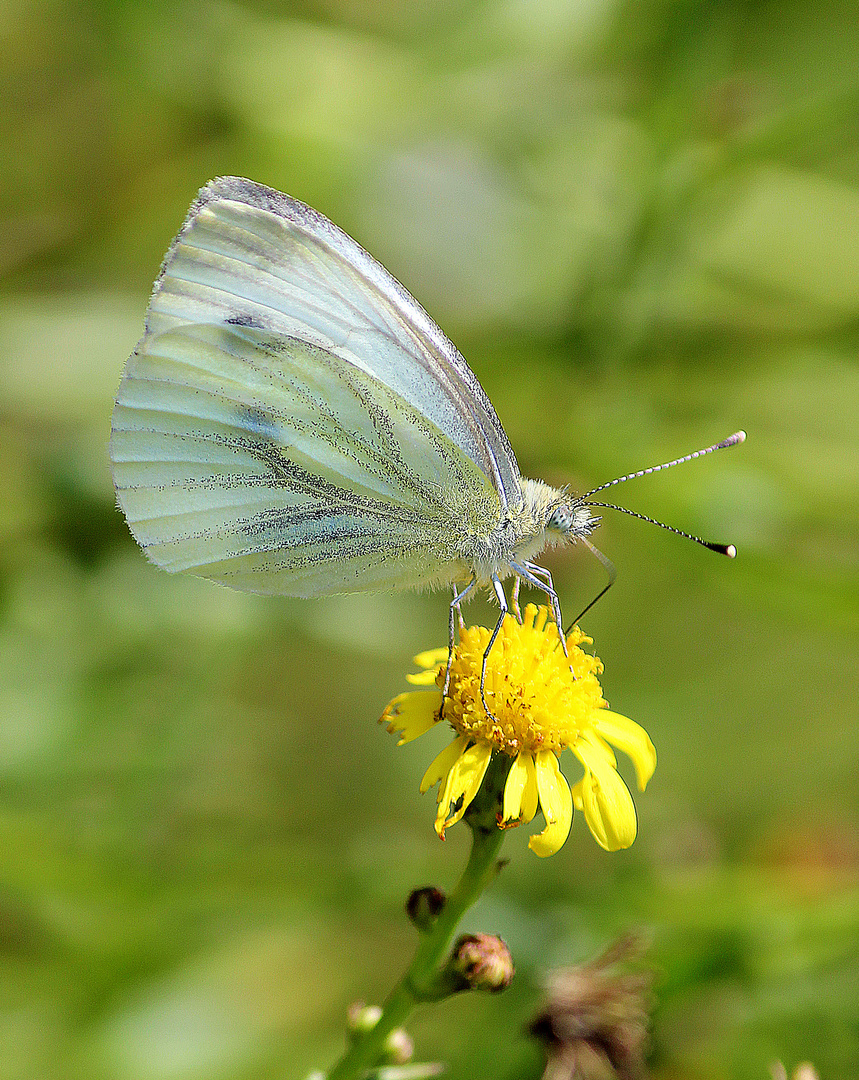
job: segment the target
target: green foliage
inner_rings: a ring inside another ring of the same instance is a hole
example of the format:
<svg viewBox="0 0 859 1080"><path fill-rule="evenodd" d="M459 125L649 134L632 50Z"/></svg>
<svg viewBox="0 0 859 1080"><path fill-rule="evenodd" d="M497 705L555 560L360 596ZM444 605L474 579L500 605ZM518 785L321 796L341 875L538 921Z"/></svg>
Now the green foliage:
<svg viewBox="0 0 859 1080"><path fill-rule="evenodd" d="M859 23L849 2L523 2L362 3L1 1L0 398L0 1075L11 1080L249 1080L302 1075L338 1053L347 1001L380 998L396 980L413 939L399 905L415 884L451 885L464 854L455 835L441 846L432 831L433 803L416 792L429 752L419 743L399 751L374 721L418 650L445 642L444 596L378 596L305 603L245 597L148 567L115 512L105 454L113 392L137 336L157 265L197 188L214 175L236 172L283 189L324 211L392 269L462 349L495 403L526 473L584 488L747 428L744 448L621 488L623 504L740 547L733 565L608 510L595 539L619 567L619 583L588 617L612 706L646 725L661 755L632 851L607 856L578 826L561 854L538 864L519 835L509 839L512 862L468 922L508 942L520 974L503 997L455 1000L412 1024L421 1059L448 1058L451 1077L539 1075L540 1063L521 1035L543 969L596 954L623 927L650 926L659 975L653 1046L660 1080L764 1080L770 1060L812 1060L827 1080L859 1073L856 632L859 627L859 366ZM580 550L552 561L570 617L603 585L599 568Z"/></svg>

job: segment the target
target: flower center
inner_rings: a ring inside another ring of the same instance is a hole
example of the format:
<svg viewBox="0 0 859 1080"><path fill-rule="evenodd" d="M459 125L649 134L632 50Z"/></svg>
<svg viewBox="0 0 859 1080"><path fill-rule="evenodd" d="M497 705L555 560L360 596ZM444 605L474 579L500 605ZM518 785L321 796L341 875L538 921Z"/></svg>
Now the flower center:
<svg viewBox="0 0 859 1080"><path fill-rule="evenodd" d="M547 621L547 609L528 605L522 624L508 614L488 657L484 689L485 700L492 716L487 715L480 693L481 668L491 632L477 625L463 630L452 661L450 684L442 715L458 733L514 757L524 751L561 750L575 742L581 730L588 727L594 710L605 707L597 674L602 671L601 661L579 649L580 642L590 642L576 627L567 640L569 658L564 654L555 624ZM443 687L444 673L443 665L436 682Z"/></svg>

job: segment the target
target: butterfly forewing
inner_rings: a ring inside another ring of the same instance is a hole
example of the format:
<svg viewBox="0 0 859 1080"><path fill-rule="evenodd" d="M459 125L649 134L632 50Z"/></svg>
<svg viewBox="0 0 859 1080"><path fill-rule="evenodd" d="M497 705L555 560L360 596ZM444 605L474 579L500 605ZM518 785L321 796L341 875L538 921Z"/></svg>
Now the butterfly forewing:
<svg viewBox="0 0 859 1080"><path fill-rule="evenodd" d="M519 473L513 452L494 409L461 355L419 305L380 264L321 214L285 195L246 180L225 177L204 187L166 258L146 319L148 335L182 324L247 325L283 338L294 337L332 353L344 362L359 367L396 392L417 411L431 418L452 442L483 471L497 490L503 508L517 509L522 501Z"/></svg>
<svg viewBox="0 0 859 1080"><path fill-rule="evenodd" d="M250 591L312 596L335 592L446 582L468 573L457 561L463 534L487 535L500 518L500 500L488 478L441 429L388 386L320 345L245 325L203 323L147 332L125 374L115 412L112 451L117 492L135 535L154 561L170 570L187 570Z"/></svg>

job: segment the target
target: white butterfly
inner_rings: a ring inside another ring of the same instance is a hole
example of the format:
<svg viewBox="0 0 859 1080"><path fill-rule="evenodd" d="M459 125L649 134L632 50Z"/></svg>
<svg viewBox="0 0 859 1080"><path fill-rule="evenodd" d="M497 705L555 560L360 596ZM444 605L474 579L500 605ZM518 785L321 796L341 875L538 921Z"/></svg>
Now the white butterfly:
<svg viewBox="0 0 859 1080"><path fill-rule="evenodd" d="M152 561L170 571L187 571L245 591L308 597L381 588L453 585L455 608L474 587L491 584L505 613L507 606L502 581L512 575L547 593L560 628L559 604L549 573L531 560L550 543L586 538L597 524L588 495L577 497L520 475L513 449L487 396L461 355L420 306L386 270L329 220L299 201L248 180L226 176L203 187L166 256L147 311L144 335L127 364L113 415L111 453L116 494L134 535Z"/></svg>

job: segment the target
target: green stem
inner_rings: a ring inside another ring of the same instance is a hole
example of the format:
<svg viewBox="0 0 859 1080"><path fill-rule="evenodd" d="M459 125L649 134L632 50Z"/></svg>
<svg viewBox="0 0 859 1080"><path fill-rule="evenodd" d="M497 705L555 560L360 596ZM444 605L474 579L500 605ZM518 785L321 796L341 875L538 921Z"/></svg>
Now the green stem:
<svg viewBox="0 0 859 1080"><path fill-rule="evenodd" d="M472 846L468 862L457 885L450 895L437 919L421 936L414 958L400 981L385 1001L380 1019L371 1030L357 1035L341 1059L327 1074L327 1080L357 1080L380 1062L385 1041L391 1032L401 1026L414 1007L421 1002L439 999L436 980L442 964L447 958L451 941L461 918L495 876L497 869L496 857L505 834L493 824L489 829L477 824L472 830Z"/></svg>

